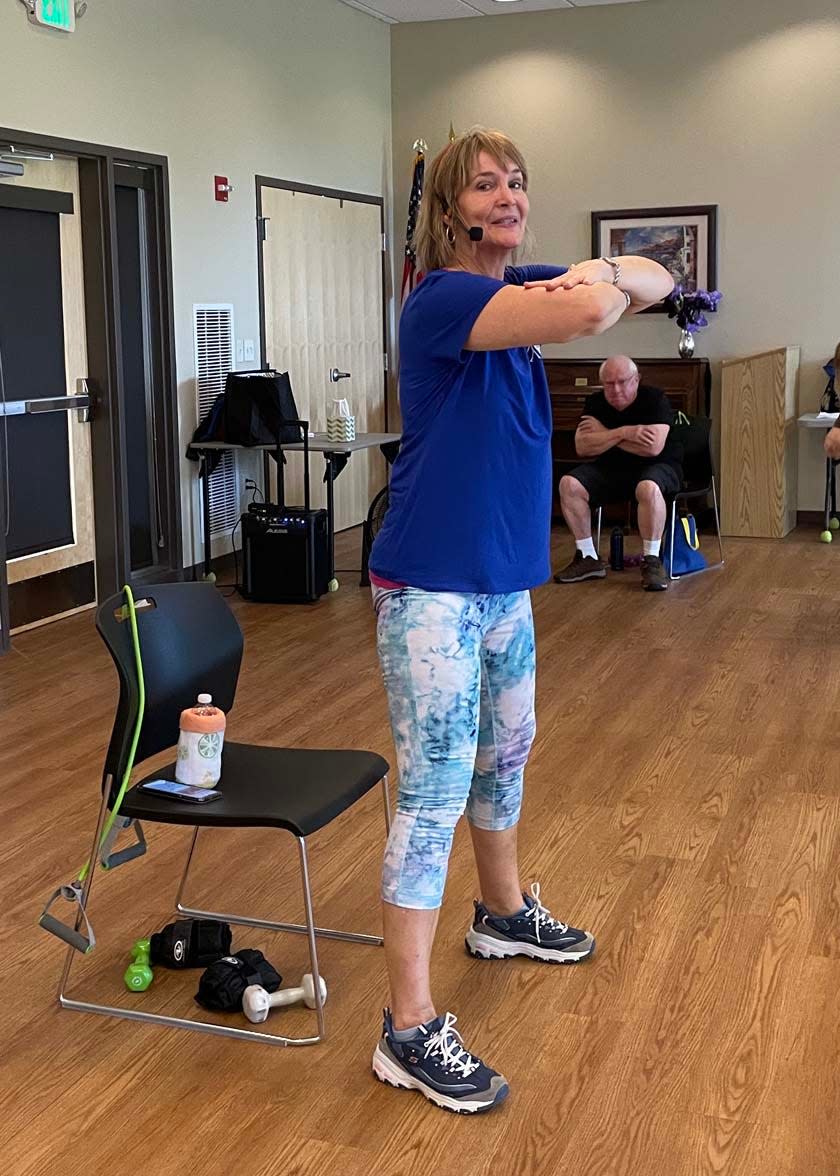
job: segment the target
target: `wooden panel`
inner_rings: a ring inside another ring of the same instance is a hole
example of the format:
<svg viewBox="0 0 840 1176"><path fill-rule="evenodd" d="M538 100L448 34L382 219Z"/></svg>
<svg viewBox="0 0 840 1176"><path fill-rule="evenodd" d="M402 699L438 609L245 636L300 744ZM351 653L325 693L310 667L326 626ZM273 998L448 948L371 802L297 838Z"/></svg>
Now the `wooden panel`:
<svg viewBox="0 0 840 1176"><path fill-rule="evenodd" d="M724 534L748 537L781 538L794 527L796 519L796 403L799 347L784 347L741 359L725 361L722 366L721 449L721 523Z"/></svg>
<svg viewBox="0 0 840 1176"><path fill-rule="evenodd" d="M333 398L347 398L359 432L384 432L384 388L380 210L378 205L266 187L262 189L262 211L269 220L263 249L266 362L282 371L288 369L298 410L314 431L325 431L327 414ZM335 484L335 525L337 530L358 524L365 518L370 501L386 481L385 462L378 450L355 453ZM292 503L302 501L301 461L292 455L287 466L286 501ZM325 504L321 458L312 458L314 505ZM327 375L333 366L351 373L350 379L331 384Z"/></svg>

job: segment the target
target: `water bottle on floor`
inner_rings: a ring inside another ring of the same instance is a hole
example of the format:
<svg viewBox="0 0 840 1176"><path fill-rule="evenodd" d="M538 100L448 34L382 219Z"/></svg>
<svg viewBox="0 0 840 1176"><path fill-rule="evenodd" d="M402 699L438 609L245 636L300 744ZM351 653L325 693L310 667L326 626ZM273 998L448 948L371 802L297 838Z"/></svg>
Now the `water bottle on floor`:
<svg viewBox="0 0 840 1176"><path fill-rule="evenodd" d="M195 706L181 712L175 776L177 781L193 786L210 788L214 787L221 777L221 764L226 718L224 712L212 705L212 695L199 693Z"/></svg>
<svg viewBox="0 0 840 1176"><path fill-rule="evenodd" d="M610 546L610 568L615 571L620 571L624 569L623 530L619 527L615 527L611 533Z"/></svg>

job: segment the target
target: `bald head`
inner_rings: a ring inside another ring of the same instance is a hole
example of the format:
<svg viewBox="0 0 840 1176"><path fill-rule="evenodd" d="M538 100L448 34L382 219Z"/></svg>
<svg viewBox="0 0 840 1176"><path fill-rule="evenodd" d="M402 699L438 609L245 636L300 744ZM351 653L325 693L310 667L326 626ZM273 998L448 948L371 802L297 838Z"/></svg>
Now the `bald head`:
<svg viewBox="0 0 840 1176"><path fill-rule="evenodd" d="M608 359L599 367L599 378L604 390L606 401L619 412L625 409L636 399L639 383L639 375L637 366L629 356L618 355Z"/></svg>
<svg viewBox="0 0 840 1176"><path fill-rule="evenodd" d="M609 358L600 365L599 372L599 380L603 383L606 379L613 380L617 378L625 378L629 375L638 375L638 369L632 358L622 355L618 355Z"/></svg>

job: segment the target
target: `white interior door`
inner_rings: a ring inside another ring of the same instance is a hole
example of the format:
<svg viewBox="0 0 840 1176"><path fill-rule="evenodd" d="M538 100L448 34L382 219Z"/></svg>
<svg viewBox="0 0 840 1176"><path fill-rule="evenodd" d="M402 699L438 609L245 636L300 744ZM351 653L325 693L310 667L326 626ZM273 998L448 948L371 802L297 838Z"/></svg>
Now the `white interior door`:
<svg viewBox="0 0 840 1176"><path fill-rule="evenodd" d="M267 220L263 257L266 350L265 361L277 370L289 372L298 411L314 431L323 433L333 398L348 399L358 433L383 432L385 407L384 364L385 349L382 293L382 241L380 205L276 188L262 187L262 211ZM335 484L335 526L338 530L362 523L371 500L386 481L385 461L378 449L355 453ZM303 501L301 460L293 453L286 466L286 501L293 505ZM324 505L323 461L315 455L311 458L313 505ZM329 374L334 367L351 375L335 384Z"/></svg>
<svg viewBox="0 0 840 1176"><path fill-rule="evenodd" d="M0 345L3 351L6 402L72 395L87 374L85 311L77 160L26 160L24 176L2 183L32 192L68 193L72 198L72 211L53 211L0 205L0 285L15 298L0 297ZM95 554L90 429L74 411L4 417L2 425L9 474L6 548L12 631L95 603Z"/></svg>

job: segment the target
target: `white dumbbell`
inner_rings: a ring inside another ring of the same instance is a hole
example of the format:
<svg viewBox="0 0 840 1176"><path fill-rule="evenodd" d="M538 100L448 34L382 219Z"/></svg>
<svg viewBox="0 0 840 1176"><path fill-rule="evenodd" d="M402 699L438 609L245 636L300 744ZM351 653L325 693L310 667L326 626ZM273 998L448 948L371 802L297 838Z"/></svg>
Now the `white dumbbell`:
<svg viewBox="0 0 840 1176"><path fill-rule="evenodd" d="M242 1007L245 1014L252 1023L260 1023L266 1021L270 1009L302 1002L309 1008L316 1008L316 997L313 976L307 973L302 977L301 986L281 989L273 993L258 985L251 985L246 988L242 1000ZM327 1000L327 987L323 977L319 977L320 984L321 1004Z"/></svg>

